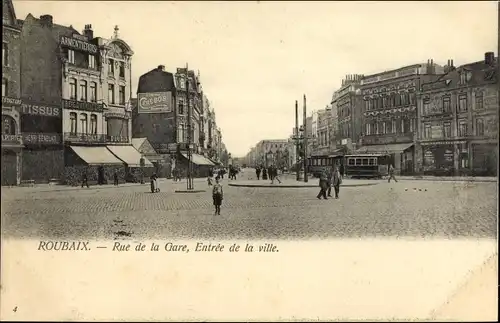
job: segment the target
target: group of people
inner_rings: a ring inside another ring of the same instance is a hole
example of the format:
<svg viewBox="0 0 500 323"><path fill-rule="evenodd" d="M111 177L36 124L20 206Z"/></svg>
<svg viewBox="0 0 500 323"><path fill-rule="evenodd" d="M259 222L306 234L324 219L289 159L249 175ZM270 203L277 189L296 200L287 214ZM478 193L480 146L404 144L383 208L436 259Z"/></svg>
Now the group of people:
<svg viewBox="0 0 500 323"><path fill-rule="evenodd" d="M335 195L335 199L338 199L339 197L340 186L342 182L342 176L339 167L335 166L326 171L323 171L320 175L319 186L320 190L317 196L318 200L322 198L326 200L328 197L332 197L331 193L333 185Z"/></svg>
<svg viewBox="0 0 500 323"><path fill-rule="evenodd" d="M262 175L262 179L265 180L270 179L272 184L274 184L274 180L277 180L281 184L281 180L279 176L279 172L278 168L274 165L272 165L267 168L261 166L257 166L255 170L256 174L257 180L260 180Z"/></svg>

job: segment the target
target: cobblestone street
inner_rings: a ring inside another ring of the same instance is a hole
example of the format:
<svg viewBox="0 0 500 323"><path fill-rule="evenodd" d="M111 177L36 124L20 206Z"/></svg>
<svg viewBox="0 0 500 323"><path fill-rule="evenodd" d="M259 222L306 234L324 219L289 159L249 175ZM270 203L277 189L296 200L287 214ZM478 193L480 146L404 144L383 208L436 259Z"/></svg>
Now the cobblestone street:
<svg viewBox="0 0 500 323"><path fill-rule="evenodd" d="M150 239L187 238L220 239L225 238L257 239L262 238L288 239L342 237L496 237L497 218L496 209L496 183L467 183L416 181L405 181L394 183L383 181L371 181L377 185L348 187L341 188L340 199L316 200L317 188L248 188L227 186L228 180L224 180L225 194L221 215L213 216L211 194L205 181L196 181L196 188L208 189L204 192L189 194L174 193L174 189L185 189L185 182L174 183L166 180L160 182L161 192L153 194L148 191L149 184L130 186L82 189L48 189L20 188L2 190L2 233L8 237L59 238Z"/></svg>

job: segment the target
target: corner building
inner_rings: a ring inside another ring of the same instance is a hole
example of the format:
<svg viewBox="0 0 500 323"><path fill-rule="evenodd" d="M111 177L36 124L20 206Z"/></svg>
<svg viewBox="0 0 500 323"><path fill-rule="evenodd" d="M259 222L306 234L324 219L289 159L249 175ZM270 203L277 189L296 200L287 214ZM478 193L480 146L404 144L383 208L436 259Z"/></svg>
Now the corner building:
<svg viewBox="0 0 500 323"><path fill-rule="evenodd" d="M449 60L445 69L446 75L434 82L424 83L418 100L419 116L419 132L417 148L418 155L417 164L418 171L423 174L457 176L469 175L482 176L496 176L498 161L498 111L499 107L497 66L498 61L492 52L487 52L483 61L463 65L457 68L453 67L453 61Z"/></svg>

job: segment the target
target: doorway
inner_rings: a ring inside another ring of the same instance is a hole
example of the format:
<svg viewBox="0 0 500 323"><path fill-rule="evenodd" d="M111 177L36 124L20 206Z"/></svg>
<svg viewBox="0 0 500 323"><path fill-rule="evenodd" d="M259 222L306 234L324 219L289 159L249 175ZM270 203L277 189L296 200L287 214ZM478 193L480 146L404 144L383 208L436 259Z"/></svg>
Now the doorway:
<svg viewBox="0 0 500 323"><path fill-rule="evenodd" d="M103 166L99 166L98 169L98 185L102 185L105 184L104 168Z"/></svg>

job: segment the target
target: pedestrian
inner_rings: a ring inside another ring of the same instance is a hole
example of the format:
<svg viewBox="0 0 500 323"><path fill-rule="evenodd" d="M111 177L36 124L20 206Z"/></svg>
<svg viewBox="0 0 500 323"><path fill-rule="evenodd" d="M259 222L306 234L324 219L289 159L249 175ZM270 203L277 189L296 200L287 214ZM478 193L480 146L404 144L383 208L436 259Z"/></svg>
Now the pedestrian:
<svg viewBox="0 0 500 323"><path fill-rule="evenodd" d="M274 176L273 171L273 167L271 166L269 166L267 170L268 171L268 175L270 180L273 181Z"/></svg>
<svg viewBox="0 0 500 323"><path fill-rule="evenodd" d="M272 184L274 184L274 180L277 180L280 185L282 183L280 179L279 175L278 171L279 172L278 168L274 167L273 168L273 175Z"/></svg>
<svg viewBox="0 0 500 323"><path fill-rule="evenodd" d="M216 177L215 181L216 181L215 185L213 187L212 191L213 203L215 207L215 214L213 215L220 215L220 208L223 198L223 189L221 183L220 185L219 177Z"/></svg>
<svg viewBox="0 0 500 323"><path fill-rule="evenodd" d="M326 201L327 197L326 195L327 189L327 176L325 172L323 170L320 175L319 185L320 189L320 190L317 196L318 199L321 199L322 196Z"/></svg>
<svg viewBox="0 0 500 323"><path fill-rule="evenodd" d="M343 162L340 166L340 174L341 178L343 178L345 173L344 174L345 170Z"/></svg>
<svg viewBox="0 0 500 323"><path fill-rule="evenodd" d="M335 170L336 171L333 167L328 171L327 178L327 195L328 197L332 197L331 193L332 187L332 181L334 174Z"/></svg>
<svg viewBox="0 0 500 323"><path fill-rule="evenodd" d="M342 183L342 178L339 169L336 168L333 173L332 182L332 184L334 188L335 195L335 199L338 199L339 197L339 192L340 186Z"/></svg>
<svg viewBox="0 0 500 323"><path fill-rule="evenodd" d="M390 184L391 178L392 180L393 178L396 183L397 181L394 174L395 171L393 166L391 163L389 166L389 177L388 181Z"/></svg>
<svg viewBox="0 0 500 323"><path fill-rule="evenodd" d="M118 175L116 169L114 172L113 178L114 176L114 185L117 186L118 186Z"/></svg>
<svg viewBox="0 0 500 323"><path fill-rule="evenodd" d="M207 178L208 186L212 186L213 184L213 180L214 172L212 168L210 168L208 174Z"/></svg>
<svg viewBox="0 0 500 323"><path fill-rule="evenodd" d="M258 166L257 165L256 172L257 180L260 180L261 170L262 169Z"/></svg>
<svg viewBox="0 0 500 323"><path fill-rule="evenodd" d="M81 187L83 188L85 184L87 188L89 188L87 172L87 170L84 170L82 174L82 182Z"/></svg>
<svg viewBox="0 0 500 323"><path fill-rule="evenodd" d="M262 178L263 180L267 180L268 178L268 176L267 169L263 167L262 170Z"/></svg>

